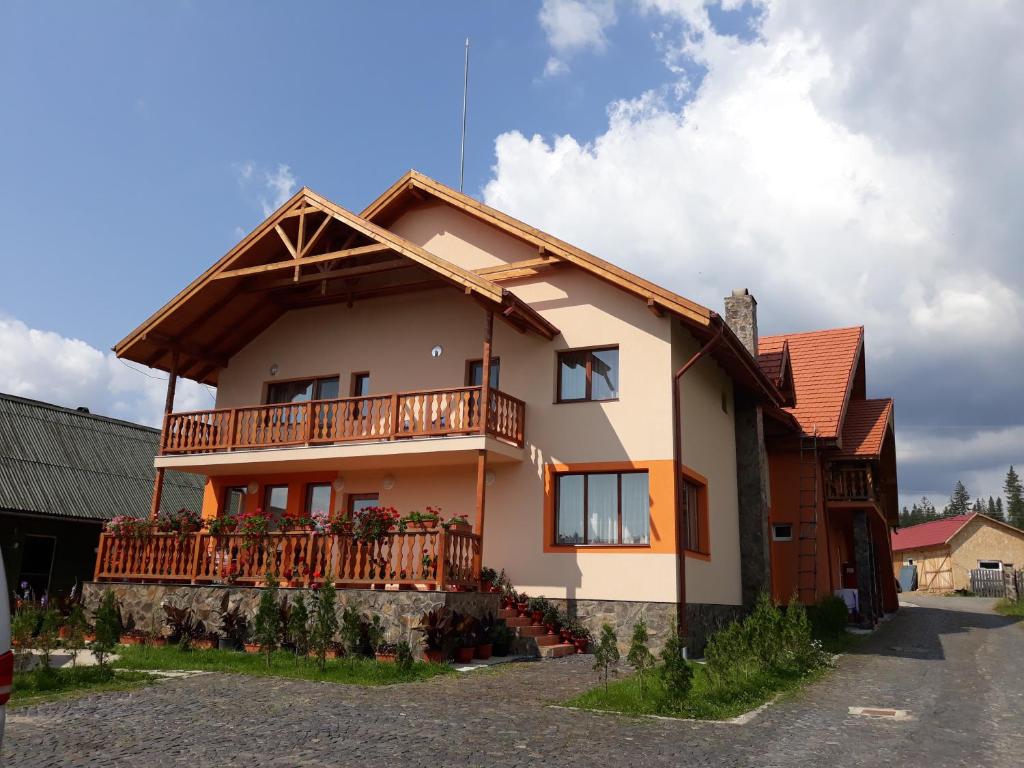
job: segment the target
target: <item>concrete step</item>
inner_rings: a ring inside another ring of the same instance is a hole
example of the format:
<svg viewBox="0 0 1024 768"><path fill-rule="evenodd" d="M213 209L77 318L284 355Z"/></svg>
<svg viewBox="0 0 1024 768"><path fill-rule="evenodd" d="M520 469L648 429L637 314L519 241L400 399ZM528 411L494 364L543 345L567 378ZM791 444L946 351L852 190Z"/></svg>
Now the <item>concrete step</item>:
<svg viewBox="0 0 1024 768"><path fill-rule="evenodd" d="M540 646L539 651L540 657L545 659L552 658L558 658L570 655L576 652L573 644L569 643L559 643L557 644Z"/></svg>
<svg viewBox="0 0 1024 768"><path fill-rule="evenodd" d="M544 634L535 637L534 639L539 647L549 646L553 645L560 644L561 640L559 635Z"/></svg>
<svg viewBox="0 0 1024 768"><path fill-rule="evenodd" d="M537 638L546 635L546 629L541 625L536 626L531 625L517 627L517 632L520 637L530 637Z"/></svg>
<svg viewBox="0 0 1024 768"><path fill-rule="evenodd" d="M508 609L500 609L497 614L498 618L507 620L518 617L518 611L512 607Z"/></svg>
<svg viewBox="0 0 1024 768"><path fill-rule="evenodd" d="M505 619L506 625L511 628L522 627L531 625L531 621L529 617L515 617Z"/></svg>

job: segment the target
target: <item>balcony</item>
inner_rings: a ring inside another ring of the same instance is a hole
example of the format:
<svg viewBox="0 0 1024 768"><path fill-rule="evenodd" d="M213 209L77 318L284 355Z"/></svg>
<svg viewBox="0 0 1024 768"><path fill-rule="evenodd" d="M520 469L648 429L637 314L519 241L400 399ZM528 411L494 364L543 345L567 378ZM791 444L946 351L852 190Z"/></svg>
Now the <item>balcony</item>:
<svg viewBox="0 0 1024 768"><path fill-rule="evenodd" d="M872 469L868 465L829 466L825 474L825 481L826 499L831 502L874 502L877 497Z"/></svg>
<svg viewBox="0 0 1024 768"><path fill-rule="evenodd" d="M480 536L465 529L450 528L391 531L378 541L360 542L348 536L310 532L274 532L253 541L239 534L215 535L204 532L182 535L156 532L134 536L120 536L104 532L100 537L94 576L94 581L129 581L147 583L223 583L257 586L271 573L286 586L306 587L330 575L338 588L423 589L454 590L480 588Z"/></svg>
<svg viewBox="0 0 1024 768"><path fill-rule="evenodd" d="M162 456L217 453L303 446L318 446L365 442L378 442L465 435L488 435L517 448L524 445L525 403L499 390L490 389L486 420L480 415L484 388L475 386L334 399L166 414L159 451Z"/></svg>

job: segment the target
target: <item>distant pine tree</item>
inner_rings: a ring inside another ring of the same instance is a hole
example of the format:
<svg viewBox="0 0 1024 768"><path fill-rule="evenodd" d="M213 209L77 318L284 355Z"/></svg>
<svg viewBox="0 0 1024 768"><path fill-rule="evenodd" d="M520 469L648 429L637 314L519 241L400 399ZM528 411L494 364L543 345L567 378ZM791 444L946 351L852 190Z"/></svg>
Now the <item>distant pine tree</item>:
<svg viewBox="0 0 1024 768"><path fill-rule="evenodd" d="M912 525L911 521L911 512L905 505L901 511L899 515L899 527L904 528Z"/></svg>
<svg viewBox="0 0 1024 768"><path fill-rule="evenodd" d="M1006 500L1006 507L1005 511L1007 520L1011 525L1024 529L1024 488L1017 473L1011 464L1008 470L1004 484L1004 492Z"/></svg>
<svg viewBox="0 0 1024 768"><path fill-rule="evenodd" d="M995 503L995 513L994 517L999 520L1005 522L1006 517L1005 519L1002 497L996 497Z"/></svg>
<svg viewBox="0 0 1024 768"><path fill-rule="evenodd" d="M944 511L944 516L950 516L966 514L970 511L970 497L966 488L962 482L958 480L955 485L949 502Z"/></svg>
<svg viewBox="0 0 1024 768"><path fill-rule="evenodd" d="M985 514L990 517L997 520L1004 521L1001 502L1001 499L996 499L990 496L988 500L987 506Z"/></svg>
<svg viewBox="0 0 1024 768"><path fill-rule="evenodd" d="M985 514L987 509L982 499L979 496L975 501L971 508L971 511L978 514Z"/></svg>
<svg viewBox="0 0 1024 768"><path fill-rule="evenodd" d="M939 518L939 516L934 506L930 501L927 496L923 496L920 502L919 506L921 518L921 522L928 522Z"/></svg>

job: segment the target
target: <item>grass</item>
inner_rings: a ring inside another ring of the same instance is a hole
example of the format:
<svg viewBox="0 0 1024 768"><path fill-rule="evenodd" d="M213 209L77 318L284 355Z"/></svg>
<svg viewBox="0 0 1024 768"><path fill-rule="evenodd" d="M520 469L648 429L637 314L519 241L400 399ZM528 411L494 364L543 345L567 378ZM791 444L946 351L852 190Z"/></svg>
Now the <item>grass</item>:
<svg viewBox="0 0 1024 768"><path fill-rule="evenodd" d="M1024 617L1024 600L1016 601L1012 601L1006 598L1004 598L995 605L995 610L1004 616L1013 617Z"/></svg>
<svg viewBox="0 0 1024 768"><path fill-rule="evenodd" d="M730 719L756 708L780 694L797 688L804 683L821 675L821 670L801 675L770 672L760 672L747 678L742 686L724 687L716 682L704 665L695 665L692 688L684 698L675 702L667 694L657 670L645 676L645 692L641 694L639 678L635 674L609 683L607 693L603 684L565 702L566 706L634 715L651 715L712 720Z"/></svg>
<svg viewBox="0 0 1024 768"><path fill-rule="evenodd" d="M140 671L129 671L113 670L108 667L84 667L53 669L41 674L41 669L15 674L10 702L11 707L27 706L79 695L130 689L149 684L155 677Z"/></svg>
<svg viewBox="0 0 1024 768"><path fill-rule="evenodd" d="M251 654L233 651L209 650L182 650L176 646L155 647L149 646L126 646L119 649L118 668L138 670L199 670L262 676L291 678L373 686L421 681L440 675L454 673L450 665L415 662L410 669L404 669L393 663L381 663L371 659L345 657L327 661L325 670L321 673L314 658L298 657L287 651L272 652L268 668L265 654Z"/></svg>

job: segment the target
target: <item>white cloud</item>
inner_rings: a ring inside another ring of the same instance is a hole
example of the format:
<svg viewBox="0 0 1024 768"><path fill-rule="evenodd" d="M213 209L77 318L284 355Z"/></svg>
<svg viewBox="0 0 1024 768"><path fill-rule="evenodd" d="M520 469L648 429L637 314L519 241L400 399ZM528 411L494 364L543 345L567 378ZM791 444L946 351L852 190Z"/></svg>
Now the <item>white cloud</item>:
<svg viewBox="0 0 1024 768"><path fill-rule="evenodd" d="M899 424L937 430L966 423L997 428L1024 424L1020 407L998 407L1008 384L1024 377L1022 297L1024 266L1018 255L1024 232L1017 187L1024 172L1024 105L1018 89L1024 74L1024 15L1011 4L903 3L815 4L765 1L752 40L717 34L703 3L692 0L637 0L637 7L667 25L659 40L667 54L666 78L678 78L679 63L697 64L707 72L696 91L670 84L651 83L651 91L610 105L607 129L593 141L506 133L497 138L494 177L484 189L485 201L715 308L733 287L750 287L758 297L763 331L781 331L864 323L868 329L869 388L896 395ZM965 473L996 465L998 460L968 441L957 466ZM999 442L999 457L1024 463L1024 431ZM902 474L905 488L944 486L922 469ZM545 23L556 56L560 50Z"/></svg>
<svg viewBox="0 0 1024 768"><path fill-rule="evenodd" d="M259 207L264 217L268 216L292 196L298 187L297 181L289 165L280 163L272 170L263 168L252 159L232 164L235 176L241 188Z"/></svg>
<svg viewBox="0 0 1024 768"><path fill-rule="evenodd" d="M550 45L556 54L548 59L544 72L547 77L568 72L567 58L577 52L584 50L603 51L607 46L606 29L615 24L617 20L614 0L544 0L538 18Z"/></svg>
<svg viewBox="0 0 1024 768"><path fill-rule="evenodd" d="M36 399L70 407L87 406L91 412L155 426L161 424L167 373L120 361L112 353L100 351L82 340L64 337L54 332L30 328L21 321L0 315L0 392ZM213 397L208 387L180 378L176 390L175 406L177 410L195 410L213 407Z"/></svg>
<svg viewBox="0 0 1024 768"><path fill-rule="evenodd" d="M297 184L296 180L289 166L284 164L279 164L275 171L265 173L265 185L271 194L269 199L260 197L264 216L268 216L294 194Z"/></svg>

